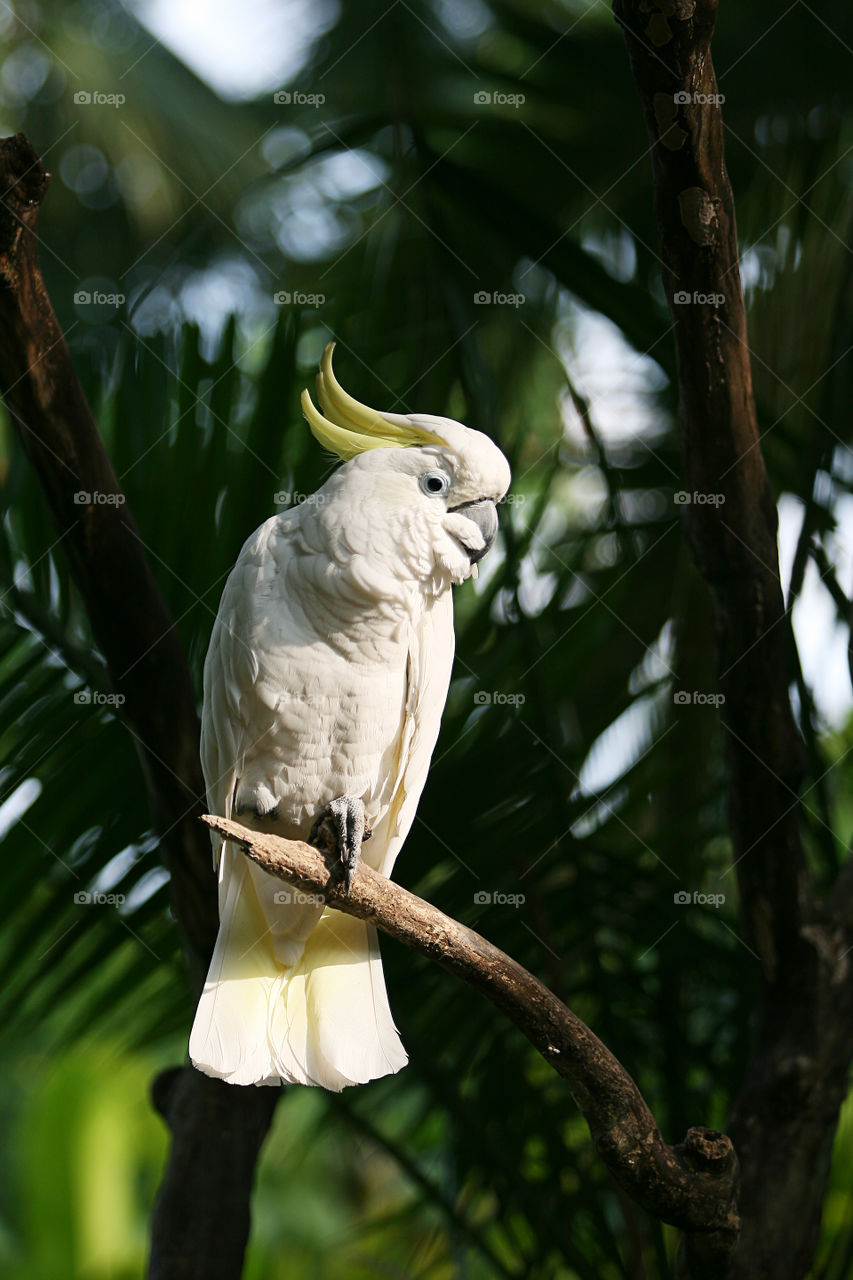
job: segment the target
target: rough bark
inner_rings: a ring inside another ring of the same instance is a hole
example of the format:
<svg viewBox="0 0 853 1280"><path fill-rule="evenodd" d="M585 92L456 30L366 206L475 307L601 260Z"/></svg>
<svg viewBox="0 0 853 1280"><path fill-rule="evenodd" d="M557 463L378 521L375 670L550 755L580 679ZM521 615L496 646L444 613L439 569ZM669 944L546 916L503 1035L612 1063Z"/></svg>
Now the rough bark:
<svg viewBox="0 0 853 1280"><path fill-rule="evenodd" d="M154 1080L152 1101L172 1132L172 1152L154 1210L148 1280L201 1280L201 1276L224 1280L239 1280L250 1229L250 1198L258 1158L281 1091L274 1088L240 1088L206 1077L188 1066L163 1073ZM229 1161L227 1172L223 1169L223 1153Z"/></svg>
<svg viewBox="0 0 853 1280"><path fill-rule="evenodd" d="M189 962L197 972L216 934L216 902L209 851L198 837L197 811L204 792L198 755L199 725L188 671L172 621L149 566L140 534L100 437L43 282L39 266L36 227L39 209L50 179L25 137L18 135L0 142L0 261L0 388L24 449L43 488L56 533L84 599L95 638L105 658L115 692L124 696L123 715L139 752L164 861L170 870L173 898ZM121 501L91 501L93 495L121 496Z"/></svg>
<svg viewBox="0 0 853 1280"><path fill-rule="evenodd" d="M208 839L197 821L204 791L198 755L199 727L189 672L171 619L146 558L143 542L127 502L80 501L79 494L121 495L121 489L96 427L43 282L38 261L37 218L50 178L25 136L0 141L0 391L45 495L54 526L86 605L95 639L104 656L114 690L126 697L121 712L138 750L163 860L170 872L173 903L194 988L199 991L218 928L215 886ZM188 1069L170 1087L157 1087L163 1113L173 1132L173 1144L154 1219L151 1273L158 1280L238 1280L247 1236L254 1164L278 1090L232 1089Z"/></svg>
<svg viewBox="0 0 853 1280"><path fill-rule="evenodd" d="M779 578L774 501L759 442L739 268L734 203L724 161L722 120L711 50L716 1L614 0L614 14L622 25L651 140L656 215L666 291L675 325L681 434L688 501L683 507L686 535L711 597L728 764L730 820L745 939L757 956L757 1017L750 1067L729 1127L740 1158L742 1232L729 1272L731 1280L794 1280L808 1271L818 1233L835 1128L853 1048L849 1034L853 984L845 954L851 940L842 908L823 908L816 897L800 841L798 792L804 775L803 753L790 706L791 640Z"/></svg>
<svg viewBox="0 0 853 1280"><path fill-rule="evenodd" d="M693 1280L722 1278L737 1234L737 1164L729 1138L711 1129L690 1128L682 1145L672 1147L663 1140L652 1115L633 1079L593 1032L538 979L481 936L361 862L356 869L348 895L342 887L338 865L307 844L258 833L228 819L206 815L204 822L236 843L267 872L309 894L321 894L330 906L368 922L405 944L416 949L484 995L524 1033L541 1055L565 1080L587 1122L597 1151L620 1186L651 1214L684 1230L686 1274Z"/></svg>

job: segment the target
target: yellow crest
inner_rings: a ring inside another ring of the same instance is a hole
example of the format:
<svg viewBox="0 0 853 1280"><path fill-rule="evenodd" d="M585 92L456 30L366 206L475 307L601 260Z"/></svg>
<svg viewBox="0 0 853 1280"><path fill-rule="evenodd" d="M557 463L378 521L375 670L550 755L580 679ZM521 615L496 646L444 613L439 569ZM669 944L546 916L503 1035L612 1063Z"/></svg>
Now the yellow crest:
<svg viewBox="0 0 853 1280"><path fill-rule="evenodd" d="M410 424L402 425L391 421L379 412L363 405L343 390L332 371L332 354L335 344L330 342L325 348L317 378L317 392L322 414L315 406L307 389L303 391L301 401L303 412L312 433L318 441L345 461L369 449L392 448L445 443L438 435Z"/></svg>

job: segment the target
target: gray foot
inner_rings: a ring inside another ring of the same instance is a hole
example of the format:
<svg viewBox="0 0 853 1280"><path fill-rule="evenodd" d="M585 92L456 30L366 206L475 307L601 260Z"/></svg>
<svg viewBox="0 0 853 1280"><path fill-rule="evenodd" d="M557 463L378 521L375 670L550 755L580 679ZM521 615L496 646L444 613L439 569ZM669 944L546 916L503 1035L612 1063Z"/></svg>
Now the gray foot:
<svg viewBox="0 0 853 1280"><path fill-rule="evenodd" d="M360 797L341 796L331 801L322 811L312 826L309 836L309 842L325 853L339 854L345 892L349 894L352 877L359 858L363 841L370 838L371 832L366 826L364 806Z"/></svg>

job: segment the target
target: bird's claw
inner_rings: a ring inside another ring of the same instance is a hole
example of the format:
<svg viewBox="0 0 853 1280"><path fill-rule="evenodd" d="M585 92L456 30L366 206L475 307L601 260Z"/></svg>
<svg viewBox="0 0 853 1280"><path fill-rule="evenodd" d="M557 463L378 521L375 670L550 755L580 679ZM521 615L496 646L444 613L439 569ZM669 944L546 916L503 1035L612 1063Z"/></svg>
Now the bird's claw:
<svg viewBox="0 0 853 1280"><path fill-rule="evenodd" d="M324 853L336 853L340 858L340 872L342 876L345 894L349 895L353 875L360 855L362 843L372 835L366 823L363 801L358 797L342 796L331 801L322 811L312 826L308 841Z"/></svg>

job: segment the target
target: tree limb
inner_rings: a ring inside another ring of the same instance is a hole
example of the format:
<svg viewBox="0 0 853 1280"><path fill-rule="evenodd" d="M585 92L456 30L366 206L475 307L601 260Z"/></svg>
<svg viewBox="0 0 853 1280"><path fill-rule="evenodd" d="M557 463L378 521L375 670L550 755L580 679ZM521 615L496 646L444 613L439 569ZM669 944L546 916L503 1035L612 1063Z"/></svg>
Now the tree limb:
<svg viewBox="0 0 853 1280"><path fill-rule="evenodd" d="M776 508L760 445L740 276L734 202L724 160L722 113L711 52L717 0L613 0L614 13L623 30L652 145L655 209L666 294L675 326L681 435L687 495L681 512L694 559L710 590L728 763L730 819L746 944L759 957L757 1019L749 1071L729 1126L741 1163L743 1229L730 1274L731 1280L796 1280L808 1270L818 1233L834 1132L853 1047L846 1032L853 1009L853 983L843 959L851 939L819 902L806 864L799 826L804 757L789 698L792 649L779 576Z"/></svg>
<svg viewBox="0 0 853 1280"><path fill-rule="evenodd" d="M143 542L100 436L43 283L38 257L37 218L50 178L27 139L20 134L0 141L0 327L0 390L26 453L40 481L58 537L84 599L96 640L103 653L115 691L124 696L123 715L139 752L163 857L171 875L171 890L187 958L198 985L219 928L214 881L210 873L210 856L194 819L204 792L198 754L199 727L190 678L174 625L148 564ZM119 501L93 501L92 495L107 495Z"/></svg>
<svg viewBox="0 0 853 1280"><path fill-rule="evenodd" d="M43 283L38 259L37 218L50 178L27 139L21 134L0 141L0 391L45 495L54 526L82 595L114 689L124 695L123 719L137 747L193 985L200 989L218 929L215 877L211 873L209 842L196 820L204 793L199 760L199 727L190 676L173 623L145 556L144 544L102 442ZM173 1146L154 1214L150 1280L238 1280L249 1229L249 1205L257 1153L269 1125L278 1090L235 1089L188 1069L168 1074L155 1085L155 1102L172 1130ZM92 501L93 494L107 495L119 501Z"/></svg>
<svg viewBox="0 0 853 1280"><path fill-rule="evenodd" d="M665 1143L649 1110L633 1079L586 1025L531 973L475 932L360 861L347 897L337 875L337 866L308 844L259 833L228 819L207 815L202 820L217 832L240 845L247 855L266 871L306 894L321 894L331 907L366 921L428 957L476 989L506 1015L565 1080L587 1122L598 1153L619 1185L651 1214L686 1231L695 1264L692 1276L722 1276L739 1228L736 1207L737 1162L729 1138L713 1130L690 1128L684 1143L674 1148Z"/></svg>

